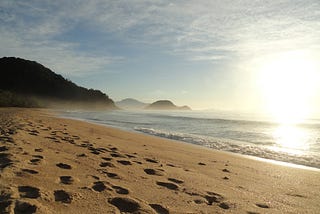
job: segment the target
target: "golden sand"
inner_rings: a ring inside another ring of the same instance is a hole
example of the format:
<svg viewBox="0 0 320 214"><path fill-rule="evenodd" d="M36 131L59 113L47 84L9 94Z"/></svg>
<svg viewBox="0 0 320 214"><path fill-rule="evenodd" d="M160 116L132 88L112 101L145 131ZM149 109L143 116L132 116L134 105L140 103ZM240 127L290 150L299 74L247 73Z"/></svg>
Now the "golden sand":
<svg viewBox="0 0 320 214"><path fill-rule="evenodd" d="M0 144L0 213L156 213L294 213L320 213L320 171L311 170L288 167L251 159L242 156L211 150L193 145L130 132L74 120L58 118L48 111L32 109L1 108L0 113L0 125L1 129Z"/></svg>

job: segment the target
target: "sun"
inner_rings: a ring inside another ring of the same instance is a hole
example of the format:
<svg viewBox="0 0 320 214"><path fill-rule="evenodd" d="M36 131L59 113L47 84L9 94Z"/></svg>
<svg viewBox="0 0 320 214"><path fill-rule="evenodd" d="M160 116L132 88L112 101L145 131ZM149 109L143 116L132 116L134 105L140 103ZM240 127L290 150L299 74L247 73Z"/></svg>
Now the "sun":
<svg viewBox="0 0 320 214"><path fill-rule="evenodd" d="M298 123L310 116L312 109L312 104L316 91L319 78L319 72L317 69L316 62L311 55L304 52L288 52L286 53L278 54L265 60L260 66L258 70L258 84L262 97L261 97L267 112L276 122L289 124Z"/></svg>

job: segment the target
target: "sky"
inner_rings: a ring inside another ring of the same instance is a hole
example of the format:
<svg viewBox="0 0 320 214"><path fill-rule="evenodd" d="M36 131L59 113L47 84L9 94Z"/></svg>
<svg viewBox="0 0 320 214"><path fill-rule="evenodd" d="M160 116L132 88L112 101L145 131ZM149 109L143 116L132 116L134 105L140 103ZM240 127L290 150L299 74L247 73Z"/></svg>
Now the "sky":
<svg viewBox="0 0 320 214"><path fill-rule="evenodd" d="M175 1L155 0L75 0L71 1L31 0L0 0L0 56L14 56L36 61L80 85L90 88L99 89L116 101L129 97L146 102L151 102L161 99L169 99L178 105L188 105L195 109L211 109L250 112L263 112L266 105L276 101L268 101L264 92L271 90L274 80L285 83L286 76L279 80L276 73L269 81L261 80L266 68L273 69L280 73L279 66L269 68L267 64L281 65L283 69L302 66L298 72L303 77L304 67L314 72L320 72L317 68L320 56L320 0L179 0ZM314 93L311 101L313 109L320 109L320 97ZM277 61L284 58L292 58L284 65ZM318 78L317 74L312 74L313 79ZM292 85L302 78L297 77ZM309 85L305 82L302 87ZM295 66L300 59L304 59ZM318 89L313 88L313 93ZM278 85L278 91L282 87Z"/></svg>

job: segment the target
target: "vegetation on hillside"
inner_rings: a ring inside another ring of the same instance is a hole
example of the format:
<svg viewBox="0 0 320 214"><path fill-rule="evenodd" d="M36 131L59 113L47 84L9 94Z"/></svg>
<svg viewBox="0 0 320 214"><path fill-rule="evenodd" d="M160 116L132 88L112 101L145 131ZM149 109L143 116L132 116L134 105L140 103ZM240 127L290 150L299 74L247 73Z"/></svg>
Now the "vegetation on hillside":
<svg viewBox="0 0 320 214"><path fill-rule="evenodd" d="M92 106L96 107L101 105L102 107L116 108L113 101L105 94L98 90L84 88L76 85L76 84L53 72L51 70L36 62L14 57L5 57L0 59L0 85L2 105L14 106L12 103L18 103L24 106L23 104L33 106L37 103L42 106L53 105L56 103L62 103L67 105L76 104L87 106L87 107Z"/></svg>

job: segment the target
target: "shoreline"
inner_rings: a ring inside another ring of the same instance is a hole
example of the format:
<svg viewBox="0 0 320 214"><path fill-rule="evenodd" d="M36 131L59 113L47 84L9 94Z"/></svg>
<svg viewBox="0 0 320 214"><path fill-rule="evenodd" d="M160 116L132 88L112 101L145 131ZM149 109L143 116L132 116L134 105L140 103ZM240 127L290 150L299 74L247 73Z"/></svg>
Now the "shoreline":
<svg viewBox="0 0 320 214"><path fill-rule="evenodd" d="M128 129L122 127L118 127L110 125L92 121L93 120L79 118L62 116L57 113L54 112L55 115L60 118L67 119L84 122L109 128L120 130L126 132L144 135L145 136L150 136L162 139L190 145L194 145L194 146L206 149L229 154L239 156L243 158L251 159L253 160L260 161L277 165L290 167L294 168L310 170L315 171L319 171L320 173L320 168L315 167L292 162L287 162L285 161L268 158L245 154L228 151L220 150L202 145L194 144L186 141L182 141L163 137L149 134L147 133L134 130ZM222 140L224 139L215 138L218 140Z"/></svg>
<svg viewBox="0 0 320 214"><path fill-rule="evenodd" d="M125 131L99 124L90 123L77 120L60 118L52 110L32 109L0 108L0 120L3 134L1 136L1 163L0 192L5 200L1 202L0 211L29 210L38 213L118 213L122 212L137 213L293 213L315 213L319 210L320 175L318 171L289 167L252 159L238 154L215 150L200 146L138 133Z"/></svg>

